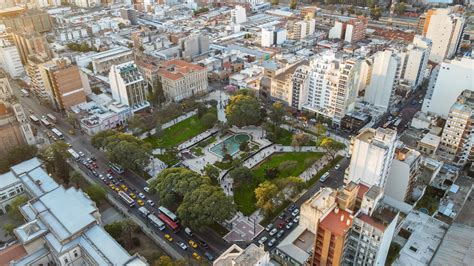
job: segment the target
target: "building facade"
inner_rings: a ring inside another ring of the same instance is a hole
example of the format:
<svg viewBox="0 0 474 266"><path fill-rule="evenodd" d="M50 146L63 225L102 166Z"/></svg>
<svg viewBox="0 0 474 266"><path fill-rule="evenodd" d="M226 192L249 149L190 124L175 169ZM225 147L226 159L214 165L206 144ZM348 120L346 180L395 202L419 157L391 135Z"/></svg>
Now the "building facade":
<svg viewBox="0 0 474 266"><path fill-rule="evenodd" d="M420 87L426 75L428 61L432 45L432 41L419 35L416 35L414 38L413 43L408 46L405 52L400 53L400 57L402 58L401 66L402 66L400 74L400 82L409 86L413 89Z"/></svg>
<svg viewBox="0 0 474 266"><path fill-rule="evenodd" d="M19 53L17 48L8 35L0 36L0 67L4 69L12 78L19 78L23 76L25 72L23 65L21 61L20 53Z"/></svg>
<svg viewBox="0 0 474 266"><path fill-rule="evenodd" d="M385 195L386 195L400 202L408 202L411 198L415 181L419 173L421 162L421 154L416 150L405 147L401 147L396 149L394 158L391 164L389 173L385 187Z"/></svg>

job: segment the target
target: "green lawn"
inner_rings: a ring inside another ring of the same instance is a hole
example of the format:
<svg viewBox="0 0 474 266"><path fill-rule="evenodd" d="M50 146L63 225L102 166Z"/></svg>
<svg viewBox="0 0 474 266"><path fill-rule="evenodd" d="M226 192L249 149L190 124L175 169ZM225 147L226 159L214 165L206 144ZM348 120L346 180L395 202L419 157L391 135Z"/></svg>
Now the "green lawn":
<svg viewBox="0 0 474 266"><path fill-rule="evenodd" d="M156 157L165 163L169 166L171 166L179 162L179 159L178 159L176 154L172 152L166 152L166 153L158 155L155 155L155 157Z"/></svg>
<svg viewBox="0 0 474 266"><path fill-rule="evenodd" d="M145 141L151 143L155 149L159 147L164 148L174 147L198 135L206 130L206 129L201 123L198 117L195 115L176 124L170 127L165 129L161 137L152 136L145 139Z"/></svg>
<svg viewBox="0 0 474 266"><path fill-rule="evenodd" d="M253 213L257 208L255 205L256 200L254 192L255 188L261 183L265 181L265 169L272 168L277 168L282 162L289 161L295 161L298 163L294 169L290 172L278 174L278 178L284 178L290 176L298 176L306 169L310 166L317 160L322 157L323 153L305 152L296 152L292 153L278 153L271 156L260 164L253 168L254 179L250 182L245 182L234 189L234 200L239 210L246 215Z"/></svg>

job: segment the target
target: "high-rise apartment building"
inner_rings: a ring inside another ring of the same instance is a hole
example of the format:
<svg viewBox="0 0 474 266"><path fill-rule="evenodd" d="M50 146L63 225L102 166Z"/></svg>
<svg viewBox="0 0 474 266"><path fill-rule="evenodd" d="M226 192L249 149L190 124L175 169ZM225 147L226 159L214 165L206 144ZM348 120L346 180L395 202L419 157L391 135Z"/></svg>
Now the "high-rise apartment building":
<svg viewBox="0 0 474 266"><path fill-rule="evenodd" d="M5 155L5 154L13 149L17 148L22 145L28 144L29 145L33 145L36 143L35 138L33 132L23 108L19 103L11 105L9 103L0 101L0 157Z"/></svg>
<svg viewBox="0 0 474 266"><path fill-rule="evenodd" d="M350 150L351 154L351 160L344 179L344 185L353 182L357 184L361 183L369 187L376 186L385 187L391 164L394 156L397 134L396 130L380 128L376 129L370 128L366 128L358 135L351 140Z"/></svg>
<svg viewBox="0 0 474 266"><path fill-rule="evenodd" d="M386 260L390 245L394 235L398 219L398 214L379 203L383 195L383 189L373 185L363 196L362 203L360 210L354 215L351 229L349 233L345 244L343 261L342 265L385 265Z"/></svg>
<svg viewBox="0 0 474 266"><path fill-rule="evenodd" d="M465 57L459 60L456 59L449 62L443 62L434 68L431 75L427 91L423 102L422 111L428 114L438 115L446 119L450 109L456 101L458 96L465 90L469 90L474 91L473 72L474 74L474 59Z"/></svg>
<svg viewBox="0 0 474 266"><path fill-rule="evenodd" d="M302 110L303 104L307 101L309 84L310 70L309 66L306 63L297 67L294 72L291 78L291 90L292 96L290 106L298 110Z"/></svg>
<svg viewBox="0 0 474 266"><path fill-rule="evenodd" d="M237 5L234 9L231 10L231 23L235 24L239 24L243 23L247 21L246 11L245 7Z"/></svg>
<svg viewBox="0 0 474 266"><path fill-rule="evenodd" d="M307 60L302 60L288 65L279 70L278 74L271 78L270 94L273 99L281 101L288 105L300 103L300 94L304 94L305 88L293 83L297 79L293 79L295 71L301 66L307 64ZM301 89L301 91L293 91L294 88Z"/></svg>
<svg viewBox="0 0 474 266"><path fill-rule="evenodd" d="M305 18L307 19L296 21L289 21L288 26L289 38L293 40L302 40L306 38L308 36L314 34L315 30L315 19L311 18Z"/></svg>
<svg viewBox="0 0 474 266"><path fill-rule="evenodd" d="M12 31L28 31L32 30L40 33L49 32L52 28L53 24L50 15L46 12L41 10L35 9L29 9L25 12L22 12L16 15L5 17L0 17L0 22L5 25L6 28Z"/></svg>
<svg viewBox="0 0 474 266"><path fill-rule="evenodd" d="M131 61L129 62L112 66L110 70L109 77L113 99L118 102L130 107L134 113L149 107L150 105L146 98L147 92L147 84L135 63Z"/></svg>
<svg viewBox="0 0 474 266"><path fill-rule="evenodd" d="M315 57L310 63L309 69L310 69L307 101L304 105L305 109L325 116L337 123L348 113L353 111L357 94L357 88L359 76L360 61L354 58L343 58L330 51L328 51Z"/></svg>
<svg viewBox="0 0 474 266"><path fill-rule="evenodd" d="M287 30L283 28L275 27L263 27L261 31L261 46L264 47L271 47L271 46L283 44L287 39Z"/></svg>
<svg viewBox="0 0 474 266"><path fill-rule="evenodd" d="M335 25L330 29L329 34L329 39L340 39L350 43L356 42L364 39L366 35L366 32L368 20L364 17L360 16L361 17L354 18L347 21L348 22L335 21Z"/></svg>
<svg viewBox="0 0 474 266"><path fill-rule="evenodd" d="M34 31L19 31L17 32L13 32L12 35L14 41L20 53L21 57L21 60L25 65L28 61L28 56L33 55L38 56L49 59L52 58L52 53L50 49L47 41L46 36Z"/></svg>
<svg viewBox="0 0 474 266"><path fill-rule="evenodd" d="M466 90L459 95L455 104L451 108L448 115L446 123L444 127L438 152L442 159L448 162L461 166L474 161L474 91Z"/></svg>
<svg viewBox="0 0 474 266"><path fill-rule="evenodd" d="M433 44L430 56L430 60L440 64L444 59L453 57L457 51L464 32L465 23L465 19L460 13L455 13L453 8L451 6L450 8L429 10L422 21L424 21L422 31L425 37L431 40Z"/></svg>
<svg viewBox="0 0 474 266"><path fill-rule="evenodd" d="M53 97L52 92L47 90L46 86L41 74L40 68L42 64L47 62L50 59L34 55L30 55L28 58L27 64L25 65L25 69L28 76L30 80L30 89L40 101L44 103L48 103L53 104Z"/></svg>
<svg viewBox="0 0 474 266"><path fill-rule="evenodd" d="M179 39L179 44L181 51L181 57L183 58L190 59L194 57L208 53L209 49L209 36L204 34L192 34L183 38Z"/></svg>
<svg viewBox="0 0 474 266"><path fill-rule="evenodd" d="M371 73L370 82L365 90L364 101L382 109L386 110L391 107L393 97L395 93L395 87L398 82L397 77L399 77L401 68L400 63L400 58L393 52L389 50L377 52L374 56L374 61Z"/></svg>
<svg viewBox="0 0 474 266"><path fill-rule="evenodd" d="M47 91L51 93L53 100L53 104L57 109L69 111L72 106L82 103L86 101L85 87L81 78L79 70L77 66L72 64L67 58L55 58L52 60L44 63L38 68L45 87Z"/></svg>
<svg viewBox="0 0 474 266"><path fill-rule="evenodd" d="M166 101L170 102L173 101L180 101L196 94L207 92L208 88L207 68L181 60L177 59L173 60L167 61L161 63L158 73L159 78Z"/></svg>
<svg viewBox="0 0 474 266"><path fill-rule="evenodd" d="M405 147L400 147L395 149L395 156L391 164L385 187L385 195L400 202L405 202L411 199L411 195L413 191L413 187L417 177L418 176L421 163L421 154L416 150Z"/></svg>
<svg viewBox="0 0 474 266"><path fill-rule="evenodd" d="M18 78L22 77L25 73L25 71L21 61L20 55L17 48L8 35L0 36L0 67L4 69L12 78Z"/></svg>
<svg viewBox="0 0 474 266"><path fill-rule="evenodd" d="M400 82L409 86L414 89L421 85L426 75L426 70L431 49L432 43L430 39L424 38L417 34L414 38L413 43L407 46L406 50L399 53L401 60Z"/></svg>

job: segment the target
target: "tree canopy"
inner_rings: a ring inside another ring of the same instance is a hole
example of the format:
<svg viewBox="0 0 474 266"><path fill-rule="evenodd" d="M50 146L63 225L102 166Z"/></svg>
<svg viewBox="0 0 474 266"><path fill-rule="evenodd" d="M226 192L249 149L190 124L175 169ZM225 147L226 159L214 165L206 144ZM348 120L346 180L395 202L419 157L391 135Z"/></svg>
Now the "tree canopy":
<svg viewBox="0 0 474 266"><path fill-rule="evenodd" d="M229 103L226 108L226 113L229 124L234 125L238 127L253 125L259 125L261 122L260 106L258 100L250 95L239 94L231 97Z"/></svg>
<svg viewBox="0 0 474 266"><path fill-rule="evenodd" d="M335 157L337 152L340 150L345 148L345 144L336 141L331 138L327 137L326 137L321 140L321 142L320 147L324 149L331 157L333 160Z"/></svg>
<svg viewBox="0 0 474 266"><path fill-rule="evenodd" d="M42 159L46 161L46 167L49 173L50 173L55 177L62 180L68 186L70 177L69 165L67 160L71 155L67 152L68 146L65 142L59 141L52 144L42 151L41 154Z"/></svg>
<svg viewBox="0 0 474 266"><path fill-rule="evenodd" d="M267 180L262 183L260 183L258 187L255 190L255 194L257 202L256 203L257 207L261 208L263 210L268 213L274 210L275 204L274 206L273 198L277 195L278 191L278 187L272 182Z"/></svg>
<svg viewBox="0 0 474 266"><path fill-rule="evenodd" d="M21 206L28 201L28 199L25 195L21 195L15 198L14 198L10 205L11 209L8 212L9 217L17 221L21 221L23 218L19 208Z"/></svg>
<svg viewBox="0 0 474 266"><path fill-rule="evenodd" d="M91 185L86 188L85 191L93 201L99 204L106 198L106 190L101 186L97 184L93 184L95 185Z"/></svg>
<svg viewBox="0 0 474 266"><path fill-rule="evenodd" d="M1 158L0 159L0 173L8 172L10 167L21 162L32 158L37 155L38 150L35 146L29 145L24 145L17 147L7 152L6 155Z"/></svg>
<svg viewBox="0 0 474 266"><path fill-rule="evenodd" d="M203 184L185 195L183 200L178 209L177 212L183 223L195 229L199 230L215 222L220 223L231 218L235 213L235 207L231 198L225 195L221 188L216 186L212 186L208 184Z"/></svg>
<svg viewBox="0 0 474 266"><path fill-rule="evenodd" d="M233 169L229 172L229 177L233 179L236 182L244 182L249 181L252 179L253 175L252 171L248 168L244 166L240 166Z"/></svg>

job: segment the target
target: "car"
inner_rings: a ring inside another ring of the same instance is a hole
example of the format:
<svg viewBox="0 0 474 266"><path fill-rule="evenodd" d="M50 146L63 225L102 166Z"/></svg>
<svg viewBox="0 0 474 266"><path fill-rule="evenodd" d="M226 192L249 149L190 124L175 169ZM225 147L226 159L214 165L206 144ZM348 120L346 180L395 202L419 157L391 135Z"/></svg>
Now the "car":
<svg viewBox="0 0 474 266"><path fill-rule="evenodd" d="M93 170L92 173L95 177L98 177L99 175L97 171Z"/></svg>
<svg viewBox="0 0 474 266"><path fill-rule="evenodd" d="M193 236L193 234L192 230L188 227L185 228L185 233L190 236Z"/></svg>
<svg viewBox="0 0 474 266"><path fill-rule="evenodd" d="M265 230L269 232L270 231L271 231L274 226L273 224L268 224L265 229Z"/></svg>
<svg viewBox="0 0 474 266"><path fill-rule="evenodd" d="M28 110L30 114L34 114L34 111L31 109Z"/></svg>
<svg viewBox="0 0 474 266"><path fill-rule="evenodd" d="M291 216L290 216L286 218L285 221L287 223L289 223L291 220Z"/></svg>
<svg viewBox="0 0 474 266"><path fill-rule="evenodd" d="M209 261L213 261L214 259L214 257L209 253L207 252L206 251L204 255Z"/></svg>
<svg viewBox="0 0 474 266"><path fill-rule="evenodd" d="M173 240L173 239L169 234L165 234L164 236L166 240L170 241L171 243Z"/></svg>
<svg viewBox="0 0 474 266"><path fill-rule="evenodd" d="M277 228L273 228L270 232L269 235L272 236L276 234L278 230Z"/></svg>
<svg viewBox="0 0 474 266"><path fill-rule="evenodd" d="M136 199L137 198L135 194L133 193L129 193L129 195L132 199Z"/></svg>
<svg viewBox="0 0 474 266"><path fill-rule="evenodd" d="M143 190L148 193L150 190L150 188L148 187L144 187Z"/></svg>
<svg viewBox="0 0 474 266"><path fill-rule="evenodd" d="M96 157L95 156L91 156L90 158L92 161L96 161Z"/></svg>
<svg viewBox="0 0 474 266"><path fill-rule="evenodd" d="M99 177L100 180L105 181L106 180L104 176L100 174Z"/></svg>
<svg viewBox="0 0 474 266"><path fill-rule="evenodd" d="M291 222L287 223L287 225L285 227L287 230L291 228L293 226L293 222Z"/></svg>
<svg viewBox="0 0 474 266"><path fill-rule="evenodd" d="M128 187L126 185L122 184L121 183L120 188L122 188L124 191L128 191Z"/></svg>
<svg viewBox="0 0 474 266"><path fill-rule="evenodd" d="M80 151L78 152L79 156L84 157L85 156L84 152Z"/></svg>
<svg viewBox="0 0 474 266"><path fill-rule="evenodd" d="M138 196L139 198L144 199L146 198L144 194L143 193L139 193Z"/></svg>
<svg viewBox="0 0 474 266"><path fill-rule="evenodd" d="M178 242L180 243L178 244L183 250L187 250L187 248L188 248L186 244L182 242Z"/></svg>
<svg viewBox="0 0 474 266"><path fill-rule="evenodd" d="M69 148L72 148L72 144L68 142L66 143Z"/></svg>
<svg viewBox="0 0 474 266"><path fill-rule="evenodd" d="M194 252L193 253L193 257L197 260L201 260L201 258L198 253Z"/></svg>
<svg viewBox="0 0 474 266"><path fill-rule="evenodd" d="M298 216L293 219L293 223L296 224L299 222L299 216Z"/></svg>
<svg viewBox="0 0 474 266"><path fill-rule="evenodd" d="M92 162L92 164L93 168L98 169L98 165L94 162Z"/></svg>
<svg viewBox="0 0 474 266"><path fill-rule="evenodd" d="M111 168L108 168L106 171L107 173L112 174L113 172Z"/></svg>
<svg viewBox="0 0 474 266"><path fill-rule="evenodd" d="M325 182L329 175L329 172L327 172L323 174L320 178L320 182Z"/></svg>
<svg viewBox="0 0 474 266"><path fill-rule="evenodd" d="M118 180L114 180L111 182L117 186L119 186L120 182Z"/></svg>
<svg viewBox="0 0 474 266"><path fill-rule="evenodd" d="M423 102L423 100L419 100L419 102L417 103L422 104Z"/></svg>
<svg viewBox="0 0 474 266"><path fill-rule="evenodd" d="M151 200L147 200L146 202L151 206L153 206L151 207L155 206L155 203Z"/></svg>
<svg viewBox="0 0 474 266"><path fill-rule="evenodd" d="M202 247L204 248L208 248L208 244L205 242L201 240L200 242Z"/></svg>
<svg viewBox="0 0 474 266"><path fill-rule="evenodd" d="M276 236L277 238L281 238L285 232L282 228L277 234Z"/></svg>
<svg viewBox="0 0 474 266"><path fill-rule="evenodd" d="M286 224L284 221L282 221L278 224L278 228L282 229Z"/></svg>
<svg viewBox="0 0 474 266"><path fill-rule="evenodd" d="M122 190L118 187L116 187L115 190L117 193Z"/></svg>
<svg viewBox="0 0 474 266"><path fill-rule="evenodd" d="M291 212L290 213L295 209L298 207L294 204L291 204L290 208L289 206L287 210L289 211L287 212Z"/></svg>
<svg viewBox="0 0 474 266"><path fill-rule="evenodd" d="M264 244L267 240L268 238L265 236L264 236L258 241L259 245L260 245Z"/></svg>
<svg viewBox="0 0 474 266"><path fill-rule="evenodd" d="M411 104L414 105L415 105L419 102L415 99L413 100L412 100Z"/></svg>
<svg viewBox="0 0 474 266"><path fill-rule="evenodd" d="M87 163L91 164L94 162L89 158L86 159Z"/></svg>
<svg viewBox="0 0 474 266"><path fill-rule="evenodd" d="M337 164L334 169L337 170L340 168L340 164Z"/></svg>
<svg viewBox="0 0 474 266"><path fill-rule="evenodd" d="M109 180L113 179L113 176L111 174L107 173L106 175Z"/></svg>
<svg viewBox="0 0 474 266"><path fill-rule="evenodd" d="M137 202L138 205L143 206L144 206L144 202L140 199L138 199Z"/></svg>
<svg viewBox="0 0 474 266"><path fill-rule="evenodd" d="M114 184L110 184L109 187L113 190L115 190L116 186Z"/></svg>
<svg viewBox="0 0 474 266"><path fill-rule="evenodd" d="M286 216L286 214L285 213L281 213L279 216L280 219L284 220Z"/></svg>
<svg viewBox="0 0 474 266"><path fill-rule="evenodd" d="M196 249L198 247L197 242L196 244L193 240L189 240L188 242L190 246Z"/></svg>
<svg viewBox="0 0 474 266"><path fill-rule="evenodd" d="M292 216L296 217L299 213L299 209L295 209L292 213Z"/></svg>
<svg viewBox="0 0 474 266"><path fill-rule="evenodd" d="M276 240L275 238L272 238L268 243L267 245L270 247L271 247L275 244Z"/></svg>

